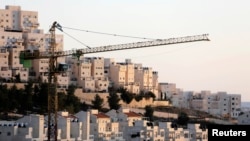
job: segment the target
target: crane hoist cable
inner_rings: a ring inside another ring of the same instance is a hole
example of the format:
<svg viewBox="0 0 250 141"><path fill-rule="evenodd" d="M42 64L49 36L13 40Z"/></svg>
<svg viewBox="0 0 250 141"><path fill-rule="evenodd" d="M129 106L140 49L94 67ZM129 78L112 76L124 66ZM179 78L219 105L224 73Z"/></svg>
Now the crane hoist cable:
<svg viewBox="0 0 250 141"><path fill-rule="evenodd" d="M142 37L132 36L117 34L108 33L102 32L87 30L74 28L61 26L64 27L62 28L68 29L80 31L91 33L99 34L113 36L124 37L129 38L133 38L147 40L155 40L157 39Z"/></svg>
<svg viewBox="0 0 250 141"><path fill-rule="evenodd" d="M90 49L91 47L82 42L71 35L65 32L65 31L61 31L64 33L68 36L75 40L86 47Z"/></svg>

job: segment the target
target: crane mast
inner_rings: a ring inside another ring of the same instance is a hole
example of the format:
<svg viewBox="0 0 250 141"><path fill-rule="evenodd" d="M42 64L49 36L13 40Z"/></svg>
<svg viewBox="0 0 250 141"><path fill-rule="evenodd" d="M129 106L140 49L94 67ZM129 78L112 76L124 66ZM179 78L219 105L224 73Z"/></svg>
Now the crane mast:
<svg viewBox="0 0 250 141"><path fill-rule="evenodd" d="M51 47L49 52L52 54L48 57L49 59L49 66L48 85L48 141L49 141L53 138L56 141L57 141L57 120L58 102L58 95L56 90L57 84L57 73L58 73L56 68L57 64L57 56L55 56L56 45L55 34L55 29L57 25L57 24L55 21L52 26L49 31L50 31L51 35L50 41Z"/></svg>
<svg viewBox="0 0 250 141"><path fill-rule="evenodd" d="M51 36L50 43L51 47L49 51L45 52L33 51L34 52L26 51L21 51L20 54L20 60L26 60L41 59L45 58L49 59L49 70L48 81L49 85L48 92L48 141L52 140L57 141L57 124L58 96L56 88L57 88L57 74L61 73L60 72L56 67L57 67L57 58L60 57L68 56L72 55L77 57L79 60L79 57L85 54L113 51L131 49L150 47L177 44L192 42L205 41L210 41L207 34L198 35L181 37L175 38L163 39L159 39L141 42L136 42L123 44L111 45L97 47L80 49L64 51L56 51L56 45L55 32L56 28L62 31L62 27L56 22L54 22L49 31L50 31Z"/></svg>

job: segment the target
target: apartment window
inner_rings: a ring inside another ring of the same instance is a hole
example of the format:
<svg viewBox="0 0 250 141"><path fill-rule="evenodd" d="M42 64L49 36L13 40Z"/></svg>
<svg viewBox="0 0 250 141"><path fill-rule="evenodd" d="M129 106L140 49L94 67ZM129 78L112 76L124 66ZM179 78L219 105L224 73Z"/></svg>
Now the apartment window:
<svg viewBox="0 0 250 141"><path fill-rule="evenodd" d="M10 136L11 134L11 132L7 132L7 136Z"/></svg>

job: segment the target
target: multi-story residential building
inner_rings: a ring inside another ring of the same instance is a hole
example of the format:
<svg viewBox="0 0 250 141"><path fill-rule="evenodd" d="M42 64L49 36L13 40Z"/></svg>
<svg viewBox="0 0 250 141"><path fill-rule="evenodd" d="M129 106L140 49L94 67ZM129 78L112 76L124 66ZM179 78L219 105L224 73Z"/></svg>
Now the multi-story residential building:
<svg viewBox="0 0 250 141"><path fill-rule="evenodd" d="M100 141L125 141L123 137L123 133L119 131L119 125L118 121L112 121L110 117L104 113L102 113L97 110L91 110L90 113L90 133L94 135L94 139Z"/></svg>
<svg viewBox="0 0 250 141"><path fill-rule="evenodd" d="M1 58L0 65L0 78L2 81L6 81L10 79L12 77L12 73L11 68L10 70L8 63L9 65L8 61L9 62L8 60L9 52L8 52L6 47L1 47L0 50L0 60Z"/></svg>
<svg viewBox="0 0 250 141"><path fill-rule="evenodd" d="M164 129L162 129L158 126L154 125L154 123L146 120L138 120L136 121L135 121L133 126L131 126L127 127L127 131L126 138L127 141L143 141L141 140L149 141L147 140L154 141L165 141L165 133Z"/></svg>
<svg viewBox="0 0 250 141"><path fill-rule="evenodd" d="M158 73L153 71L151 67L142 67L142 64L135 64L135 82L138 82L140 86L140 90L145 92L149 91L154 93L157 99L159 98L158 95Z"/></svg>
<svg viewBox="0 0 250 141"><path fill-rule="evenodd" d="M20 65L19 56L19 52L23 50L24 48L24 46L22 44L23 40L22 39L22 33L18 32L14 32L11 30L7 30L4 28L0 28L1 39L0 40L1 53L4 60L3 64L0 71L1 73L1 77L2 77L6 80L14 79L15 77L15 76L19 75L21 81L27 81L28 79L28 69L25 69L21 63Z"/></svg>
<svg viewBox="0 0 250 141"><path fill-rule="evenodd" d="M160 99L167 100L171 99L174 94L177 94L176 84L174 83L159 83L158 88L159 86L158 90L159 88L159 94L158 96Z"/></svg>
<svg viewBox="0 0 250 141"><path fill-rule="evenodd" d="M241 105L241 96L237 94L228 94L225 92L218 92L218 93L210 95L206 98L208 98L208 107L207 112L213 114L211 115L216 115L226 117L237 117L238 114L237 114L236 110L239 111L238 109L240 109Z"/></svg>
<svg viewBox="0 0 250 141"><path fill-rule="evenodd" d="M193 92L195 91L178 91L177 94L173 94L171 97L172 105L176 107L182 107L190 109L198 110L203 111L209 113L213 115L225 117L237 118L240 112L241 102L241 95L237 94L228 94L225 92L221 92L213 93L213 94L209 91ZM160 88L164 89L164 86Z"/></svg>
<svg viewBox="0 0 250 141"><path fill-rule="evenodd" d="M110 67L109 65L110 69L109 74L110 78L114 85L113 84L114 88L116 88L117 89L123 86L125 86L125 85L127 81L125 80L126 76L126 70L127 72L126 67L127 69L126 64L118 63L114 63L114 61L111 65L110 63Z"/></svg>
<svg viewBox="0 0 250 141"><path fill-rule="evenodd" d="M111 86L112 87L116 89L122 87L126 88L129 92L137 94L140 92L139 85L139 84L134 81L135 77L134 70L134 65L131 61L130 59L126 59L124 63L120 62L120 63L115 62L114 59L111 59L105 58L105 71L108 76L110 80Z"/></svg>
<svg viewBox="0 0 250 141"><path fill-rule="evenodd" d="M194 93L194 95L192 95L191 99L189 98L185 100L188 102L189 102L189 108L191 109L203 111L207 111L208 107L207 106L208 101L207 103L207 97L211 94L210 91L202 91L199 93Z"/></svg>
<svg viewBox="0 0 250 141"><path fill-rule="evenodd" d="M187 128L190 134L189 133L190 137L189 135L191 141L196 141L198 140L203 141L207 141L208 139L208 132L207 128L202 126L199 124L188 124Z"/></svg>
<svg viewBox="0 0 250 141"><path fill-rule="evenodd" d="M0 140L7 141L34 141L34 140L38 141L42 141L47 140L47 117L42 116L44 115L30 114L32 115L25 116L15 121L8 121L2 122L4 121L0 121ZM93 137L94 136L90 134L90 126L89 122L90 116L89 112L85 112L81 111L75 115L71 115L67 112L59 112L58 115L58 132L57 140L60 141L94 141Z"/></svg>
<svg viewBox="0 0 250 141"><path fill-rule="evenodd" d="M207 141L207 136L208 132L206 128L202 128L199 124L188 124L186 129L177 127L177 125L170 122L157 122L157 123L149 121L146 118L139 114L132 112L128 109L122 108L118 110L112 110L106 113L98 112L98 110L81 111L74 115L71 115L67 112L58 112L58 132L57 140L60 141L117 141L139 141L143 140L162 141L166 141L170 140L175 141L194 141L196 140ZM47 122L47 115L45 118L43 115L31 114L32 115L25 116L15 121L0 121L0 140L9 141L28 141L32 140L41 141L47 140L47 132L48 127ZM120 126L124 126L121 129Z"/></svg>
<svg viewBox="0 0 250 141"><path fill-rule="evenodd" d="M165 141L171 140L172 141L198 141L196 140L203 141L207 141L208 139L208 130L205 128L204 128L198 124L188 124L186 129L178 127L177 126L177 125L170 122L159 122L159 127L165 131Z"/></svg>
<svg viewBox="0 0 250 141"><path fill-rule="evenodd" d="M169 140L176 141L189 141L189 131L187 130L182 129L184 128L178 128L177 125L175 125L170 122L159 122L159 128L164 130L164 139L165 141Z"/></svg>
<svg viewBox="0 0 250 141"><path fill-rule="evenodd" d="M30 116L25 116L22 118L16 121L2 123L0 127L0 132L1 132L0 136L0 140L3 141L14 141L18 140L23 141L33 140L42 141L47 139L46 135L47 129L48 128L44 128L44 122L45 124L44 117L45 116L39 115L28 115Z"/></svg>
<svg viewBox="0 0 250 141"><path fill-rule="evenodd" d="M108 76L107 78L104 74L104 58L100 57L89 57L78 59L67 57L66 61L69 66L69 75L70 83L73 84L77 85L78 87L82 87L83 91L86 92L108 92L109 83Z"/></svg>
<svg viewBox="0 0 250 141"><path fill-rule="evenodd" d="M1 22L0 23L0 34L1 32L0 47L2 48L6 48L9 53L7 57L8 59L8 69L4 65L0 71L6 79L12 79L19 74L21 81L27 81L30 79L35 79L35 80L39 79L43 81L47 81L48 67L48 59L41 59L29 61L20 60L19 51L28 50L32 52L35 51L48 51L50 48L50 39L48 34L44 34L42 29L38 29L39 25L38 20L38 12L34 11L27 11L21 10L21 6L6 6L5 9L0 9ZM63 35L56 35L56 51L63 51ZM64 58L58 58L58 62L64 62ZM11 71L11 75L9 77L9 71ZM24 67L32 67L29 69Z"/></svg>
<svg viewBox="0 0 250 141"><path fill-rule="evenodd" d="M237 118L239 116L241 109L240 111L241 107L241 95L237 94L230 94L229 96L230 98L229 103L230 111L229 109L230 113L230 117Z"/></svg>

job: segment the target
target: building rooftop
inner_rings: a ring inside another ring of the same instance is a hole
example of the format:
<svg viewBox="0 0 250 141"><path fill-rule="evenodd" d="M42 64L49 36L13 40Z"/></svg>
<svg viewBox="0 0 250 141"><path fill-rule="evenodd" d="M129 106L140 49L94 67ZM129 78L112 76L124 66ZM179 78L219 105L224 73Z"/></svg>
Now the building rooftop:
<svg viewBox="0 0 250 141"><path fill-rule="evenodd" d="M141 115L134 112L130 112L132 111L124 113L125 114L129 117L141 117Z"/></svg>
<svg viewBox="0 0 250 141"><path fill-rule="evenodd" d="M94 115L98 118L111 118L109 116L103 113L99 113L97 114L92 114Z"/></svg>

